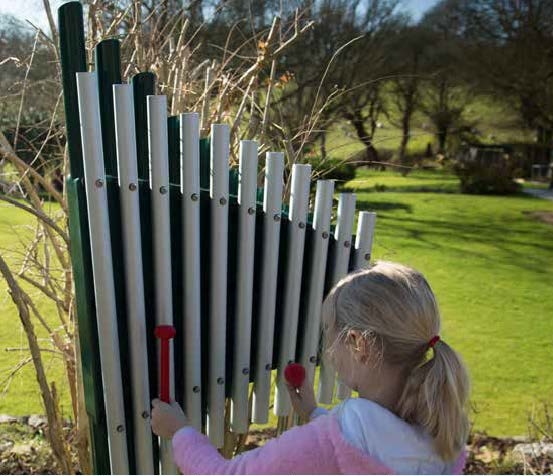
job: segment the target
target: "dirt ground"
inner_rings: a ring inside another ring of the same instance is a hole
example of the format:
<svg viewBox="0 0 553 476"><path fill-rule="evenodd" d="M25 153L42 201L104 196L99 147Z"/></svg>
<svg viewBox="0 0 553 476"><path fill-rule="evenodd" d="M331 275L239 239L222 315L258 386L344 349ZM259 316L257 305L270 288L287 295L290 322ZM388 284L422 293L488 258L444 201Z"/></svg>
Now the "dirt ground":
<svg viewBox="0 0 553 476"><path fill-rule="evenodd" d="M533 212L527 212L528 215L537 220L548 224L553 225L553 212L540 211L537 211Z"/></svg>
<svg viewBox="0 0 553 476"><path fill-rule="evenodd" d="M32 426L28 422L16 421L0 423L0 474L57 474L56 465L45 436L46 428L44 422L37 421ZM501 439L479 434L473 436L469 443L469 454L465 474L551 474L553 470L553 455L543 455L524 458L513 455L513 449L520 441L509 439ZM247 450L260 446L275 435L274 429L252 431L246 444Z"/></svg>

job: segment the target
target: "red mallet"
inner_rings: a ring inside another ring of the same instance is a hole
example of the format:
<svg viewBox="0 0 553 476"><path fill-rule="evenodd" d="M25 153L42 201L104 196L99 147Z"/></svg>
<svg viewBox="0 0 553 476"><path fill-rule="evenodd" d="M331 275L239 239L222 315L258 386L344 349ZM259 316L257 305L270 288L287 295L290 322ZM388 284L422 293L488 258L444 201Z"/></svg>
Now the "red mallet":
<svg viewBox="0 0 553 476"><path fill-rule="evenodd" d="M161 340L160 357L160 398L163 402L170 403L170 340L175 337L176 332L174 327L170 325L160 325L155 328L155 337Z"/></svg>
<svg viewBox="0 0 553 476"><path fill-rule="evenodd" d="M287 382L297 390L303 383L305 379L306 373L305 368L301 364L295 363L289 363L284 370L284 376Z"/></svg>

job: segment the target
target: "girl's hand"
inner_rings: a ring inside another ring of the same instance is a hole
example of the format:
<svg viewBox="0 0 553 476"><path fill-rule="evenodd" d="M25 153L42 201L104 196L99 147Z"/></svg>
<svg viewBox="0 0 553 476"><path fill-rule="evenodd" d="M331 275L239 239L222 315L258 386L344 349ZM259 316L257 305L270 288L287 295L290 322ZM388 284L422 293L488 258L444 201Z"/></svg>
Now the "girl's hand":
<svg viewBox="0 0 553 476"><path fill-rule="evenodd" d="M188 425L188 421L183 411L177 402L173 402L169 404L157 399L152 400L151 424L153 432L157 435L164 438L171 439L175 433L183 427Z"/></svg>
<svg viewBox="0 0 553 476"><path fill-rule="evenodd" d="M287 382L287 387L290 397L292 405L296 414L298 414L303 420L309 420L312 413L317 407L313 386L309 386L308 379L304 379L302 385L297 389Z"/></svg>

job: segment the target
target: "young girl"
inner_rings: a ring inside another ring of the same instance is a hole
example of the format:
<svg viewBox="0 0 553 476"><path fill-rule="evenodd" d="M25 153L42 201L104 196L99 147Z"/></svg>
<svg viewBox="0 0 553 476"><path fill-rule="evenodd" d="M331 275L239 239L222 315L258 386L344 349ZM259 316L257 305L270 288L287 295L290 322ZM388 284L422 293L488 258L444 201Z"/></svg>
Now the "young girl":
<svg viewBox="0 0 553 476"><path fill-rule="evenodd" d="M184 474L443 474L461 473L464 465L464 449L469 430L466 407L469 391L469 382L466 370L458 354L440 338L440 317L437 303L428 283L420 273L405 266L387 262L380 262L371 268L350 274L337 284L326 299L323 308L323 317L326 351L330 353L340 379L359 394L358 398L347 399L329 412L317 407L313 389L305 383L299 390L289 389L295 412L311 421L307 424L293 428L263 446L228 460L224 459L205 437L187 425L186 418L177 404L169 405L157 400L153 401L152 428L157 435L172 439L175 462Z"/></svg>

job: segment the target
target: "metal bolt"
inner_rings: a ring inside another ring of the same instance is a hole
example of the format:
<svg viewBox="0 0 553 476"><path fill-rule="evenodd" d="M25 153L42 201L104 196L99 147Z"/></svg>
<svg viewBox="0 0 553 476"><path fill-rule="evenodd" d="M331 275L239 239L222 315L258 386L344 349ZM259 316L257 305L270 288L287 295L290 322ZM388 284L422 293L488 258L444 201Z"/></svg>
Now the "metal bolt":
<svg viewBox="0 0 553 476"><path fill-rule="evenodd" d="M349 248L351 245L350 241L345 241L344 243L344 247L347 248Z"/></svg>
<svg viewBox="0 0 553 476"><path fill-rule="evenodd" d="M243 368L242 370L242 374L244 375L248 375L249 373L249 369L247 368Z"/></svg>
<svg viewBox="0 0 553 476"><path fill-rule="evenodd" d="M312 363L316 363L317 359L316 356L311 356L309 359L310 362Z"/></svg>
<svg viewBox="0 0 553 476"><path fill-rule="evenodd" d="M366 253L364 256L364 259L367 261L369 261L371 257L370 253Z"/></svg>
<svg viewBox="0 0 553 476"><path fill-rule="evenodd" d="M274 221L278 222L282 219L281 218L279 214L275 214L273 218L274 220Z"/></svg>
<svg viewBox="0 0 553 476"><path fill-rule="evenodd" d="M165 186L161 186L159 190L160 193L163 194L167 194L168 192L168 188Z"/></svg>
<svg viewBox="0 0 553 476"><path fill-rule="evenodd" d="M272 369L272 365L270 364L266 364L265 366L265 370L270 371Z"/></svg>
<svg viewBox="0 0 553 476"><path fill-rule="evenodd" d="M137 185L134 183L130 183L128 189L129 187L129 190L133 192L137 190Z"/></svg>
<svg viewBox="0 0 553 476"><path fill-rule="evenodd" d="M224 379L221 377L220 376L217 380L217 384L224 384Z"/></svg>
<svg viewBox="0 0 553 476"><path fill-rule="evenodd" d="M221 197L219 201L220 205L224 206L225 204L226 206L227 201L228 200L224 197Z"/></svg>
<svg viewBox="0 0 553 476"><path fill-rule="evenodd" d="M124 426L122 425L118 425L116 429L118 433L119 431L120 433L124 431Z"/></svg>
<svg viewBox="0 0 553 476"><path fill-rule="evenodd" d="M252 215L255 214L255 209L252 207L251 206L248 210L248 214Z"/></svg>
<svg viewBox="0 0 553 476"><path fill-rule="evenodd" d="M327 239L329 237L329 233L325 231L325 232L322 233L322 237L323 239Z"/></svg>
<svg viewBox="0 0 553 476"><path fill-rule="evenodd" d="M288 366L289 365L293 363L293 360L289 360L288 362Z"/></svg>
<svg viewBox="0 0 553 476"><path fill-rule="evenodd" d="M97 179L95 182L95 186L98 188L102 188L104 184L103 180L101 179Z"/></svg>
<svg viewBox="0 0 553 476"><path fill-rule="evenodd" d="M306 226L307 225L303 222L299 222L298 226L299 226L300 229L304 229Z"/></svg>
<svg viewBox="0 0 553 476"><path fill-rule="evenodd" d="M200 391L200 387L198 386L194 386L192 390L194 394L195 393L199 393Z"/></svg>
<svg viewBox="0 0 553 476"><path fill-rule="evenodd" d="M149 413L147 411L143 411L145 412L141 412L143 413L141 414L142 418L147 419L149 417Z"/></svg>
<svg viewBox="0 0 553 476"><path fill-rule="evenodd" d="M195 193L191 194L191 197L190 197L192 201L198 201L199 199L199 197L197 193Z"/></svg>

